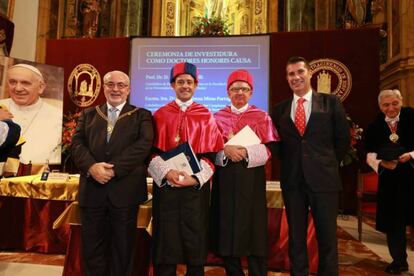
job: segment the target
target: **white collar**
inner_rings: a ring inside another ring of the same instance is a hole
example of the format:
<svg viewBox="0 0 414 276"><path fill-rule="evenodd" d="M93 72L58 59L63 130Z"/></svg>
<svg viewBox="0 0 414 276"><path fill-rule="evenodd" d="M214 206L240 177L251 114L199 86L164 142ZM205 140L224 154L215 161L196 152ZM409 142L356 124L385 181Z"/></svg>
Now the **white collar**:
<svg viewBox="0 0 414 276"><path fill-rule="evenodd" d="M115 107L117 110L117 112L122 110L126 103L126 101L124 102L123 103L116 106L114 106L110 105L107 101L106 105L107 103L107 108L108 110L113 107Z"/></svg>
<svg viewBox="0 0 414 276"><path fill-rule="evenodd" d="M400 112L398 115L393 118L388 118L390 117L385 116L385 122L389 123L394 124L397 122L399 122L399 120Z"/></svg>
<svg viewBox="0 0 414 276"><path fill-rule="evenodd" d="M178 106L179 106L182 111L184 111L194 102L192 98L189 100L185 102L181 101L180 99L176 98L175 101Z"/></svg>
<svg viewBox="0 0 414 276"><path fill-rule="evenodd" d="M37 101L37 102L31 105L27 106L17 105L10 97L9 102L9 109L12 114L14 112L12 111L25 112L31 112L39 110L42 107L43 103L42 99L40 97Z"/></svg>
<svg viewBox="0 0 414 276"><path fill-rule="evenodd" d="M239 114L244 112L248 109L249 105L248 102L246 105L238 109L233 105L231 103L231 109L232 113L234 113Z"/></svg>
<svg viewBox="0 0 414 276"><path fill-rule="evenodd" d="M295 104L296 104L299 98L302 98L306 100L306 102L309 102L307 103L311 102L312 96L312 90L309 90L306 94L301 97L300 97L295 94L294 93L294 98L293 100Z"/></svg>

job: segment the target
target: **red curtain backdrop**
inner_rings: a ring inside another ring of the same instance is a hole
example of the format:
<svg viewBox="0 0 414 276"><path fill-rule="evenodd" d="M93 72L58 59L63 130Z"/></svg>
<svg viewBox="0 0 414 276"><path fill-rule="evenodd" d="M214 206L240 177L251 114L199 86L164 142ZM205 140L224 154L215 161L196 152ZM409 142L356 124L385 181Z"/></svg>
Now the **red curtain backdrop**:
<svg viewBox="0 0 414 276"><path fill-rule="evenodd" d="M101 78L109 71L116 70L120 70L129 74L130 46L129 38L124 37L120 38L68 39L48 40L46 47L46 64L59 66L64 68L65 77L64 88L64 114L71 112L75 112L78 108L70 99L67 87L69 77L72 71L77 65L86 63L94 66L99 71ZM102 86L98 97L92 106L105 102L105 99Z"/></svg>
<svg viewBox="0 0 414 276"><path fill-rule="evenodd" d="M377 96L379 92L380 83L379 60L379 30L375 28L369 28L365 29L343 30L323 31L275 33L271 34L270 71L270 100L269 104L270 110L274 105L292 95L292 93L286 80L286 63L289 57L294 56L301 56L310 61L317 59L327 58L339 60L348 67L352 76L352 88L350 93L343 103L348 114L350 114L353 120L365 128L379 111L377 103Z"/></svg>

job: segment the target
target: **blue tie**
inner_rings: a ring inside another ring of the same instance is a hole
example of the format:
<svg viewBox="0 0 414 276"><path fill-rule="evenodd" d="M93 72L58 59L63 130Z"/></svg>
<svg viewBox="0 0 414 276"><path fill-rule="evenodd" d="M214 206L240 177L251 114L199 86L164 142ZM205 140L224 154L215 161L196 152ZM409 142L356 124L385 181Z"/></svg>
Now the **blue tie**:
<svg viewBox="0 0 414 276"><path fill-rule="evenodd" d="M108 118L107 135L107 142L109 142L110 138L117 120L117 113L118 109L115 107L110 107L108 111Z"/></svg>

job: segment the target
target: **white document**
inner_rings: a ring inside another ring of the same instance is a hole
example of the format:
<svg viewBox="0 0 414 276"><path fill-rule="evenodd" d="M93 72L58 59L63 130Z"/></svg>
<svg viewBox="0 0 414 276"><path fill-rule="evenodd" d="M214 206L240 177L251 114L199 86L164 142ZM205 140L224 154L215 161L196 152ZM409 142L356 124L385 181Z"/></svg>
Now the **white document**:
<svg viewBox="0 0 414 276"><path fill-rule="evenodd" d="M176 170L183 171L190 175L193 175L193 172L191 167L185 154L183 153L181 153L165 161L168 165L171 168Z"/></svg>
<svg viewBox="0 0 414 276"><path fill-rule="evenodd" d="M242 129L234 136L228 141L224 144L227 145L239 145L244 147L258 144L262 143L260 139L252 129L247 125Z"/></svg>
<svg viewBox="0 0 414 276"><path fill-rule="evenodd" d="M266 190L281 190L280 182L278 181L266 181Z"/></svg>
<svg viewBox="0 0 414 276"><path fill-rule="evenodd" d="M47 182L63 182L63 183L68 181L69 177L69 173L66 173L56 172L53 171L49 173L47 180Z"/></svg>

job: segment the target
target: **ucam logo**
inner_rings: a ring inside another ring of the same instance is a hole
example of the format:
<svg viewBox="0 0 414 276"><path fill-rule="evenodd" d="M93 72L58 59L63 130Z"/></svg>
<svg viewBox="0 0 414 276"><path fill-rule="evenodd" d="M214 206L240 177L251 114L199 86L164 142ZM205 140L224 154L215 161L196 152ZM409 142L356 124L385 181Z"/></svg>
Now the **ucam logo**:
<svg viewBox="0 0 414 276"><path fill-rule="evenodd" d="M72 71L68 80L67 87L70 98L74 104L80 107L87 107L92 105L97 98L99 94L101 86L101 79L100 75L98 71L95 67L90 64L78 64Z"/></svg>
<svg viewBox="0 0 414 276"><path fill-rule="evenodd" d="M310 66L312 74L312 87L316 88L317 92L321 93L334 94L338 96L342 102L346 99L350 92L352 87L352 78L351 74L349 70L343 63L339 61L334 59L325 58L311 61Z"/></svg>

